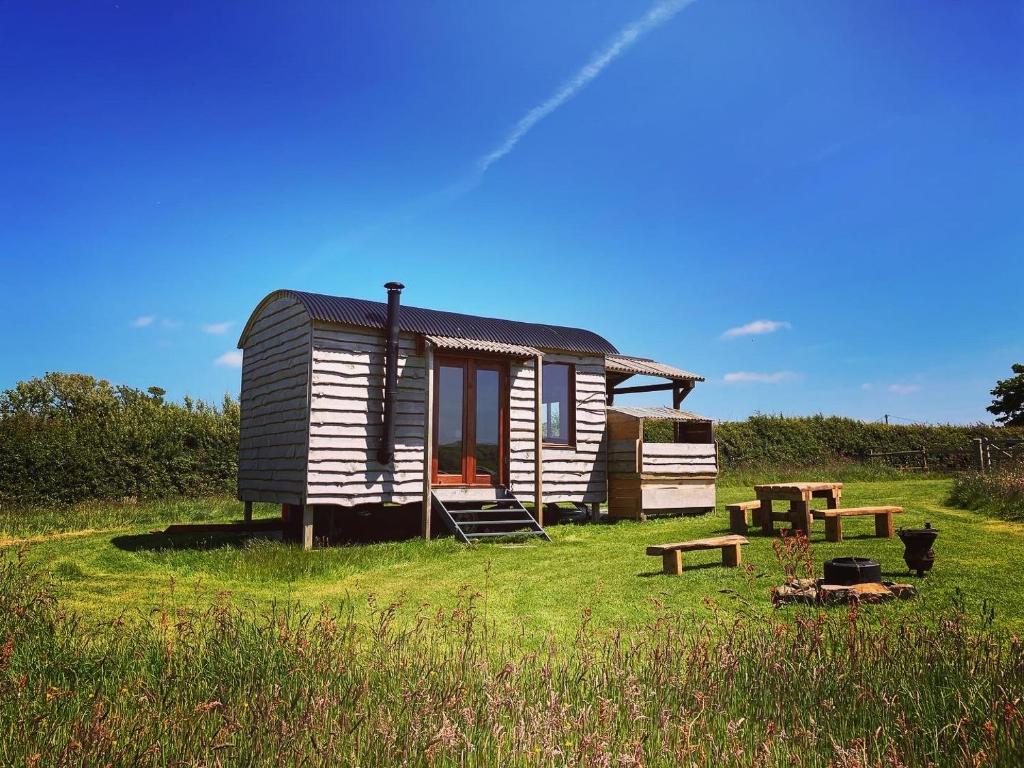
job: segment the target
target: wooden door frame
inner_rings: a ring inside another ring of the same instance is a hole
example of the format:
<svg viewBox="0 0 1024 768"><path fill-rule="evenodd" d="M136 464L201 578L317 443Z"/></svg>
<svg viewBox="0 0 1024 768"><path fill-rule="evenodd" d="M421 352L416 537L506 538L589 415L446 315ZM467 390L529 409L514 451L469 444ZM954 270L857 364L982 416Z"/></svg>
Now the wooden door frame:
<svg viewBox="0 0 1024 768"><path fill-rule="evenodd" d="M509 414L510 368L508 359L500 356L437 354L434 363L433 380L432 435L431 484L439 486L488 488L508 485L510 425ZM438 424L439 406L441 398L440 381L441 367L460 367L463 371L463 429L462 476L439 475L438 439L439 435ZM476 434L476 372L479 368L497 371L499 375L498 412L499 425L498 444L498 477L496 483L489 478L485 482L476 472L475 440ZM473 450L467 450L467 446L473 446Z"/></svg>

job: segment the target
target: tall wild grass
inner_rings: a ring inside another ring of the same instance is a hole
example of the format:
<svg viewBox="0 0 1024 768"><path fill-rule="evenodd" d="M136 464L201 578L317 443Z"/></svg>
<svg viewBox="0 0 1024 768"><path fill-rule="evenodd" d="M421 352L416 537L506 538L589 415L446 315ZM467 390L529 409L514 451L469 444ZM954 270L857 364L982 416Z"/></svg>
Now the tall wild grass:
<svg viewBox="0 0 1024 768"><path fill-rule="evenodd" d="M1011 521L1024 521L1024 464L987 473L975 473L961 476L956 479L951 490L951 503L962 508L978 510Z"/></svg>
<svg viewBox="0 0 1024 768"><path fill-rule="evenodd" d="M697 625L663 607L659 618L643 628L614 634L591 631L585 614L572 644L500 639L489 630L486 595L467 591L454 611L421 607L413 623L397 622L395 605L373 605L367 621L342 608L305 614L284 606L247 612L225 601L208 610L156 608L150 617L129 617L101 624L64 610L43 573L9 550L0 556L0 765L195 765L828 766L851 768L943 765L1019 766L1024 755L1024 647L1019 639L998 636L984 618L971 618L954 606L945 618L890 626L865 619L858 610L782 614L772 623L750 623L714 618Z"/></svg>

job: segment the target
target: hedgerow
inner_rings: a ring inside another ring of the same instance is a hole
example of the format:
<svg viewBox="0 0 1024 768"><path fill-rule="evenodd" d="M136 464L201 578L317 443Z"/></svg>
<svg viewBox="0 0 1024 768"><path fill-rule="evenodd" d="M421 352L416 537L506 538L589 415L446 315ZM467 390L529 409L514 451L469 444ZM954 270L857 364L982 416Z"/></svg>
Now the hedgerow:
<svg viewBox="0 0 1024 768"><path fill-rule="evenodd" d="M24 381L0 394L0 504L74 503L90 499L153 498L172 496L198 496L233 492L236 484L239 423L239 405L227 395L219 408L186 397L183 403L165 402L163 391L155 387L146 392L80 374L50 373L41 378Z"/></svg>
<svg viewBox="0 0 1024 768"><path fill-rule="evenodd" d="M165 401L163 390L155 387L143 391L74 373L53 373L23 382L0 394L0 504L68 504L91 500L234 494L236 483L239 434L239 403L227 395L219 407L186 397L182 403ZM815 416L802 418L756 415L744 421L720 422L716 429L722 470L776 472L786 469L828 468L865 462L869 451L927 451L931 469L969 469L977 466L975 437L1024 439L1024 429L978 425L888 425L838 417ZM671 423L650 421L646 426L649 441L671 440Z"/></svg>
<svg viewBox="0 0 1024 768"><path fill-rule="evenodd" d="M832 416L789 417L756 414L744 421L718 422L716 429L721 464L725 469L817 466L868 460L869 452L918 451L923 448L937 468L958 469L975 467L977 463L975 438L985 437L998 440L1010 438L1024 439L1024 429L976 425L890 425ZM658 441L670 439L671 425L666 422L647 424L647 439Z"/></svg>

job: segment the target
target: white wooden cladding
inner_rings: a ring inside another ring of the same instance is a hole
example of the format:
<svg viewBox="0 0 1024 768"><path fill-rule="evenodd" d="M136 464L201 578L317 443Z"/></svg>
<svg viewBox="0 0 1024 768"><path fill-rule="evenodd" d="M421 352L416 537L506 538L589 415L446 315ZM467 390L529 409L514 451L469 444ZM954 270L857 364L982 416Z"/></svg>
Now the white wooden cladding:
<svg viewBox="0 0 1024 768"><path fill-rule="evenodd" d="M607 494L604 443L606 394L603 357L545 353L543 360L549 363L568 363L576 365L576 445L566 447L542 446L544 501L604 502ZM534 423L533 360L512 363L510 383L510 481L513 492L521 499L532 502L534 498Z"/></svg>
<svg viewBox="0 0 1024 768"><path fill-rule="evenodd" d="M415 338L410 334L402 334L399 339L398 388L395 402L396 420L394 465L381 465L376 458L382 432L384 376L386 338L383 332L335 327L314 327L312 342L312 373L307 498L309 504L330 504L346 506L370 503L411 503L421 501L423 492L425 396L425 365L423 356L417 354Z"/></svg>
<svg viewBox="0 0 1024 768"><path fill-rule="evenodd" d="M717 459L714 444L700 443L668 443L642 444L637 440L613 440L608 444L608 471L612 473L636 473L641 472L648 474L713 475L717 473Z"/></svg>
<svg viewBox="0 0 1024 768"><path fill-rule="evenodd" d="M294 298L282 297L267 305L252 327L243 352L240 401L240 435L238 489L242 500L297 504L302 503L306 479L310 326L304 309Z"/></svg>
<svg viewBox="0 0 1024 768"><path fill-rule="evenodd" d="M401 334L396 406L396 439L394 465L382 465L375 461L382 429L385 347L385 334L368 329L313 325L298 302L286 296L267 305L246 339L242 376L239 490L241 499L298 504L416 503L422 499L424 470L424 429L426 418L426 368L412 334ZM544 501L602 502L606 499L605 432L605 377L603 357L549 353L543 360L576 365L576 445L543 447ZM534 359L510 360L509 443L509 485L525 501L533 501L535 448Z"/></svg>

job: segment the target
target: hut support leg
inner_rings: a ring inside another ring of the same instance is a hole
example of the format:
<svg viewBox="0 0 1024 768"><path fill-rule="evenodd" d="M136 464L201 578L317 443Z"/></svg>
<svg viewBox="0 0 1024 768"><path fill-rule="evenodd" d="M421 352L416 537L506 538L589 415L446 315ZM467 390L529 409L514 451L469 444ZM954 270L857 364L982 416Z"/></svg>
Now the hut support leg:
<svg viewBox="0 0 1024 768"><path fill-rule="evenodd" d="M243 509L243 518L244 522L248 523L252 521L252 501L245 501Z"/></svg>
<svg viewBox="0 0 1024 768"><path fill-rule="evenodd" d="M306 505L302 507L302 543L303 549L308 550L313 549L313 535L314 513L313 509L311 505Z"/></svg>
<svg viewBox="0 0 1024 768"><path fill-rule="evenodd" d="M600 518L600 503L595 502L591 504L590 515L590 522L599 522Z"/></svg>

